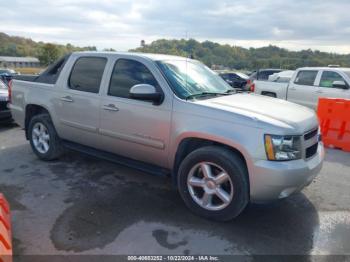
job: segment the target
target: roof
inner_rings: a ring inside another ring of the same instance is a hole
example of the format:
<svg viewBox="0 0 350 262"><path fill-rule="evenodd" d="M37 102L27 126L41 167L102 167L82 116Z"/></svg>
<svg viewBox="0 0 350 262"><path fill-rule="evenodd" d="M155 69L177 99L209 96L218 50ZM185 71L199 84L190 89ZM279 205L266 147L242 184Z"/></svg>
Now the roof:
<svg viewBox="0 0 350 262"><path fill-rule="evenodd" d="M30 62L39 63L39 59L34 57L18 57L4 56L0 56L0 62Z"/></svg>
<svg viewBox="0 0 350 262"><path fill-rule="evenodd" d="M87 54L92 55L96 54L109 55L113 56L116 55L128 55L137 57L141 57L150 59L154 61L167 60L188 60L186 59L191 60L191 59L185 57L169 55L161 54L142 53L132 52L112 52L88 51L84 51L80 52L75 52L73 53L80 54Z"/></svg>

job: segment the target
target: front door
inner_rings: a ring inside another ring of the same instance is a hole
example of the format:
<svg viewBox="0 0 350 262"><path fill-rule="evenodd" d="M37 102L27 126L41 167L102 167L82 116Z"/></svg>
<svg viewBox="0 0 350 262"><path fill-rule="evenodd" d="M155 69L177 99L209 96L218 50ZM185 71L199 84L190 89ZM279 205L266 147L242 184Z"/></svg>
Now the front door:
<svg viewBox="0 0 350 262"><path fill-rule="evenodd" d="M345 83L347 83L346 81L339 73L326 70L322 72L322 75L320 79L318 97L340 98L346 99L350 98L350 94L349 89L340 88L340 87L333 86L333 82L337 81L341 81Z"/></svg>
<svg viewBox="0 0 350 262"><path fill-rule="evenodd" d="M163 103L155 106L152 102L136 100L129 98L129 91L131 87L137 84L149 84L154 86L159 92L163 92L154 75L148 67L140 61L122 58L117 60L114 65L108 89L106 94L102 95L100 113L101 118L100 127L100 133L103 138L105 150L127 157L161 166L166 167L168 162L168 152L171 118L171 101L169 97L165 96Z"/></svg>

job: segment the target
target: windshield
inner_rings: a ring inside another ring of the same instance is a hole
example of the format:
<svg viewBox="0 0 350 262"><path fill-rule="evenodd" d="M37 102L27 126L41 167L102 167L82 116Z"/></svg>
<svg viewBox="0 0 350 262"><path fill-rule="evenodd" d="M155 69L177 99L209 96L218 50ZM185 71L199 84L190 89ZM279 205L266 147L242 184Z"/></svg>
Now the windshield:
<svg viewBox="0 0 350 262"><path fill-rule="evenodd" d="M205 93L210 94L223 94L228 92L233 89L219 76L214 72L204 65L197 61L191 60L166 60L164 61L156 61L160 69L169 82L177 96L184 99L197 95Z"/></svg>

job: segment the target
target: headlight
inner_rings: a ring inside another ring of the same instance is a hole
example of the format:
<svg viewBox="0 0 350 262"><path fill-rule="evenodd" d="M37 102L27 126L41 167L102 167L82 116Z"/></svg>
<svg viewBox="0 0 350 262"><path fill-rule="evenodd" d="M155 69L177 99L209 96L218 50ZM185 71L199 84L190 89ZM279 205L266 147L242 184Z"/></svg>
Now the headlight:
<svg viewBox="0 0 350 262"><path fill-rule="evenodd" d="M269 135L265 135L265 148L268 160L277 161L283 161L301 159L301 136L289 136Z"/></svg>

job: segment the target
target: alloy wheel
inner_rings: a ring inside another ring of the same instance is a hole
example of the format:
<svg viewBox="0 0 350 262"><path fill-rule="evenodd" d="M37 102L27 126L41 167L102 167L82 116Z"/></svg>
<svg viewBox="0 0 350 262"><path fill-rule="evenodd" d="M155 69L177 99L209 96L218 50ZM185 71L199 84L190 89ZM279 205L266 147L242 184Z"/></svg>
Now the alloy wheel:
<svg viewBox="0 0 350 262"><path fill-rule="evenodd" d="M202 162L197 164L191 169L187 178L187 186L190 194L193 200L201 207L208 210L215 211L221 210L228 206L231 202L233 198L234 193L234 189L233 184L231 178L228 174L223 168L216 164L209 162Z"/></svg>

